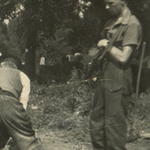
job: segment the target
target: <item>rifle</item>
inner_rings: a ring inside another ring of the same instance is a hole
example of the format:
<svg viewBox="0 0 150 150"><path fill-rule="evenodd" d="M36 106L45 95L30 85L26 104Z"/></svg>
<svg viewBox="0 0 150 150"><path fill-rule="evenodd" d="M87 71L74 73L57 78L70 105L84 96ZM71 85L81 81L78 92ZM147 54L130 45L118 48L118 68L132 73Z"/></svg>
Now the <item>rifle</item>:
<svg viewBox="0 0 150 150"><path fill-rule="evenodd" d="M89 78L96 77L98 75L99 69L100 61L98 61L100 57L102 54L104 47L100 47L99 50L95 56L92 60L91 63L88 64L88 69L86 78L88 79Z"/></svg>
<svg viewBox="0 0 150 150"><path fill-rule="evenodd" d="M102 62L104 58L107 53L108 52L112 49L113 45L117 38L119 34L120 34L125 30L123 29L127 26L123 25L120 25L120 26L116 32L113 36L111 40L105 48L103 47L98 48L100 49L96 56L94 57L89 68L87 78L90 78L94 76L92 75L94 74L95 76L94 77L96 77L100 74L102 74ZM97 73L95 74L94 73L94 71L97 71Z"/></svg>

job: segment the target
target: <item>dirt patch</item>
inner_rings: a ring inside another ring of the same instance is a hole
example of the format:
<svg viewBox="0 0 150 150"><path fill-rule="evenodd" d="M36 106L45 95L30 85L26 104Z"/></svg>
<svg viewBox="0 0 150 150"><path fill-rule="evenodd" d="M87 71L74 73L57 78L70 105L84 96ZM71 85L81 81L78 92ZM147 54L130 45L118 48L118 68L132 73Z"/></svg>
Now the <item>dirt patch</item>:
<svg viewBox="0 0 150 150"><path fill-rule="evenodd" d="M77 141L76 138L72 139L68 138L68 135L63 132L62 132L42 131L42 130L38 133L38 137L42 140L41 141L44 146L45 150L77 150L92 150L92 146L90 142L88 143ZM150 150L150 140L146 139L141 139L141 138L136 141L129 143L126 144L127 149L130 150ZM47 133L44 133L45 132Z"/></svg>

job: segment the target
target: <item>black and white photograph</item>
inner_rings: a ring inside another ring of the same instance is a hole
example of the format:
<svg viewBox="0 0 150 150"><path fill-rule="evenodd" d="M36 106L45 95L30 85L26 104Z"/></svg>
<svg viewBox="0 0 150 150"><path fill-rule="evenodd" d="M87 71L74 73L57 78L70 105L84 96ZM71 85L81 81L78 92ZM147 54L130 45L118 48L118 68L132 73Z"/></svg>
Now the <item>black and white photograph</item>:
<svg viewBox="0 0 150 150"><path fill-rule="evenodd" d="M150 0L0 0L0 150L150 150Z"/></svg>

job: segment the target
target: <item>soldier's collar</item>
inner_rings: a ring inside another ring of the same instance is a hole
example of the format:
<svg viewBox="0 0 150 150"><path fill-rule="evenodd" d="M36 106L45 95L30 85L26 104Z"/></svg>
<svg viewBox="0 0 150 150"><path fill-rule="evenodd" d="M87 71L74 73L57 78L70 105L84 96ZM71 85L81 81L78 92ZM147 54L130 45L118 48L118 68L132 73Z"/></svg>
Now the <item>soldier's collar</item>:
<svg viewBox="0 0 150 150"><path fill-rule="evenodd" d="M125 8L123 17L118 18L116 22L115 21L115 25L120 24L127 25L131 16L131 12L128 7L126 8Z"/></svg>

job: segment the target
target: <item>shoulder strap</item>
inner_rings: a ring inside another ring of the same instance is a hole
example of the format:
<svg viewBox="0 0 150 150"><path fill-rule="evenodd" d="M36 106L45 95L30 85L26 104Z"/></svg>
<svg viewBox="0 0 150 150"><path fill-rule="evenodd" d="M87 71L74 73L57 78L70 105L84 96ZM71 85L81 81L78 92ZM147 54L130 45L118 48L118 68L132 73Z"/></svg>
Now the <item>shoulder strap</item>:
<svg viewBox="0 0 150 150"><path fill-rule="evenodd" d="M123 32L125 27L126 27L126 25L122 25L122 23L116 32L113 36L111 40L105 48L105 49L98 59L100 62L102 60L108 51L110 51L113 46L113 44L116 40L119 34Z"/></svg>

